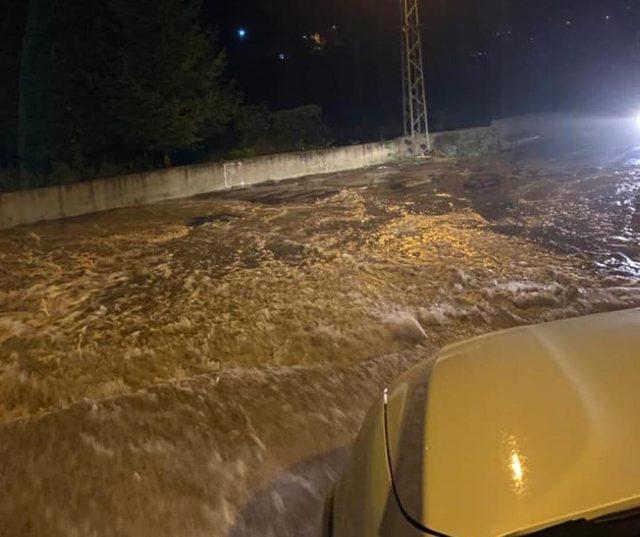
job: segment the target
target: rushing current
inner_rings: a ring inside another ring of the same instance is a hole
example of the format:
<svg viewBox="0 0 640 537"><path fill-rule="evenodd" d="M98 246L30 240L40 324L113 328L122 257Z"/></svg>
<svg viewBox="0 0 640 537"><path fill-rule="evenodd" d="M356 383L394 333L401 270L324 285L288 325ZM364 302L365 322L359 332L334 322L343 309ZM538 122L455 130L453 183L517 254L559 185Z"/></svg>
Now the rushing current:
<svg viewBox="0 0 640 537"><path fill-rule="evenodd" d="M640 169L632 159L597 159L578 153L559 157L542 152L466 159L437 158L304 179L99 214L0 232L0 536L208 536L317 536L324 496L341 469L367 407L395 376L417 362L434 356L446 344L503 328L640 305Z"/></svg>

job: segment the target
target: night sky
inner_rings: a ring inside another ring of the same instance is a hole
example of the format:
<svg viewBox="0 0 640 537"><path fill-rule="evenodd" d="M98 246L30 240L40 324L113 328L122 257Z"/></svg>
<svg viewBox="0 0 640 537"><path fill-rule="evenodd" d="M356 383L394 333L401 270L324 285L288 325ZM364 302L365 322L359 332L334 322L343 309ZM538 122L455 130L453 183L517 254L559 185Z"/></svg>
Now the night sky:
<svg viewBox="0 0 640 537"><path fill-rule="evenodd" d="M640 0L424 0L421 4L430 111L432 127L441 129L485 123L495 116L537 111L570 110L617 113L640 105ZM393 0L204 0L204 15L209 27L216 30L229 55L229 70L250 103L267 103L273 108L284 108L313 103L323 105L327 120L346 137L359 138L396 134L400 128L399 1ZM240 28L247 30L244 39L239 34Z"/></svg>

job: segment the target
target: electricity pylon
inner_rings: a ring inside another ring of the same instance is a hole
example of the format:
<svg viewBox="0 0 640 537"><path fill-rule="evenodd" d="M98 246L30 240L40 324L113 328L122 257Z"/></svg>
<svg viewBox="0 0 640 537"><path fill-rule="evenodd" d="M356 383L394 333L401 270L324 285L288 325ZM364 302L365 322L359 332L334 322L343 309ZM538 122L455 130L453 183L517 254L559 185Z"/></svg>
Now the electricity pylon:
<svg viewBox="0 0 640 537"><path fill-rule="evenodd" d="M422 138L426 139L427 149L431 149L429 134L426 93L425 86L419 12L418 7L418 0L400 0L402 16L401 34L402 38L402 67L404 126L405 137Z"/></svg>

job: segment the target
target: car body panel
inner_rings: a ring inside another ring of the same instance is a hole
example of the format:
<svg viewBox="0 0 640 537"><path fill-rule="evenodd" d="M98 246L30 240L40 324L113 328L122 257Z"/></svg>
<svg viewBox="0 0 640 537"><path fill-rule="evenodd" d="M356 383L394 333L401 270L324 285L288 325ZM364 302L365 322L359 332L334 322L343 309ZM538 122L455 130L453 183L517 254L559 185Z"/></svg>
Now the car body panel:
<svg viewBox="0 0 640 537"><path fill-rule="evenodd" d="M384 413L382 394L373 406L363 424L353 449L353 454L342 477L334 489L332 505L332 537L373 537L377 536L412 537L425 536L409 523L402 513L394 495L388 463L384 425Z"/></svg>
<svg viewBox="0 0 640 537"><path fill-rule="evenodd" d="M400 377L388 390L386 416L387 414L388 453L397 496L406 512L416 520L420 520L424 499L422 481L414 477L423 475L424 458L422 454L425 443L424 435L425 425L425 410L428 391L428 381L435 360L429 360L412 369Z"/></svg>
<svg viewBox="0 0 640 537"><path fill-rule="evenodd" d="M640 310L631 310L511 330L475 339L444 350L432 370L426 402L422 450L397 456L423 457L420 475L405 472L395 476L397 480L421 480L422 504L409 513L424 525L454 537L491 537L521 533L581 517L593 517L640 504Z"/></svg>

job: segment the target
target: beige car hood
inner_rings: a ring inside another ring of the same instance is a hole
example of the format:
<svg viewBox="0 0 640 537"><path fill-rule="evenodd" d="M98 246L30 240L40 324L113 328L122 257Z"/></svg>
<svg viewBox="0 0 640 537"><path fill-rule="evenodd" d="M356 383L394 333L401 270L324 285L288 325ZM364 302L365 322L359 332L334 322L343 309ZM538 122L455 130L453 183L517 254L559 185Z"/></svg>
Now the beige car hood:
<svg viewBox="0 0 640 537"><path fill-rule="evenodd" d="M422 488L421 513L412 513L424 525L454 537L489 537L525 532L576 518L590 518L640 505L640 310L632 310L517 329L483 337L445 349L432 370L426 402L423 457L420 468Z"/></svg>

